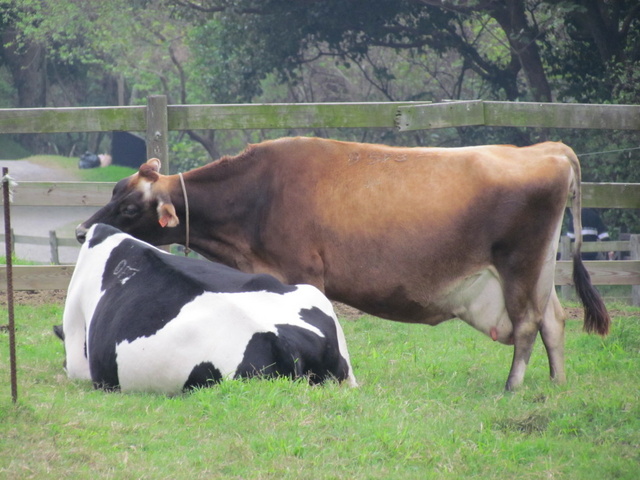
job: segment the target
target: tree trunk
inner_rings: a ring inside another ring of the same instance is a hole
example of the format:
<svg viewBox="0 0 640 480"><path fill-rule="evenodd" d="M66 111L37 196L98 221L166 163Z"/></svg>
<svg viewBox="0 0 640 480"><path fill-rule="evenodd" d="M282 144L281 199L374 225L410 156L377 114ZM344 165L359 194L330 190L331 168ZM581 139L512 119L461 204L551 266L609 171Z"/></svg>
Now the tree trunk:
<svg viewBox="0 0 640 480"><path fill-rule="evenodd" d="M528 24L523 0L509 0L503 3L501 2L490 9L490 14L500 25L507 35L512 54L518 58L521 65L534 100L541 102L552 102L552 93L543 66L536 40L537 31Z"/></svg>
<svg viewBox="0 0 640 480"><path fill-rule="evenodd" d="M191 130L187 130L186 132L189 137L193 140L200 143L205 149L208 153L212 160L214 160L220 157L220 155L215 143L215 130L207 130L204 135L200 134L195 131Z"/></svg>

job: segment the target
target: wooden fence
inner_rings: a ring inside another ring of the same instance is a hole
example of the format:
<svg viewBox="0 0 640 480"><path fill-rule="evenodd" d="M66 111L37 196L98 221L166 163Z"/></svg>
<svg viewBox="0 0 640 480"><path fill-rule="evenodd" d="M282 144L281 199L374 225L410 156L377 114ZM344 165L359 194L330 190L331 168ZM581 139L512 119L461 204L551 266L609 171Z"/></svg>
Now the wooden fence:
<svg viewBox="0 0 640 480"><path fill-rule="evenodd" d="M398 128L402 131L475 125L559 128L587 128L640 130L640 106L617 105L551 104L472 101L429 104L414 102L314 104L182 105L167 105L165 96L151 96L146 106L21 109L0 109L0 133L32 133L122 131L146 131L147 154L161 159L164 173L168 172L168 130L206 129L357 128ZM14 204L36 206L103 206L110 197L113 184L94 182L21 182L15 193ZM583 207L640 209L640 184L584 183L582 187ZM15 290L66 289L73 270L73 265L15 266L13 278ZM585 262L595 285L640 285L640 257L629 260ZM556 272L556 285L570 285L570 261L560 260ZM5 266L0 266L0 290L6 290Z"/></svg>
<svg viewBox="0 0 640 480"><path fill-rule="evenodd" d="M59 256L59 247L74 247L79 248L79 244L76 238L64 238L58 237L57 233L53 230L49 231L48 237L35 236L29 235L16 235L12 228L10 234L12 243L15 253L15 248L16 244L21 244L45 246L49 245L50 259L50 263L53 265L60 265ZM5 234L0 234L0 242L5 242Z"/></svg>

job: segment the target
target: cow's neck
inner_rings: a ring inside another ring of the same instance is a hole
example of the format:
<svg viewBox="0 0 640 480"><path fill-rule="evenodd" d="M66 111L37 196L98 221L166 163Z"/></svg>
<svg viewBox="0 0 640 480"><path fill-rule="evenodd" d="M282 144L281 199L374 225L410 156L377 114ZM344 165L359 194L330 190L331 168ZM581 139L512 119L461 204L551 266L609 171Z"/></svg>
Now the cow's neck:
<svg viewBox="0 0 640 480"><path fill-rule="evenodd" d="M246 271L266 271L260 265L261 261L254 254L251 247L258 240L260 219L264 214L264 205L269 202L260 201L268 194L265 181L258 163L245 161L240 165L224 164L237 159L224 159L198 169L185 173L183 177L189 205L189 247L207 258ZM173 194L180 199L175 202L184 231L185 236L182 243L186 243L186 212L183 192L179 180Z"/></svg>

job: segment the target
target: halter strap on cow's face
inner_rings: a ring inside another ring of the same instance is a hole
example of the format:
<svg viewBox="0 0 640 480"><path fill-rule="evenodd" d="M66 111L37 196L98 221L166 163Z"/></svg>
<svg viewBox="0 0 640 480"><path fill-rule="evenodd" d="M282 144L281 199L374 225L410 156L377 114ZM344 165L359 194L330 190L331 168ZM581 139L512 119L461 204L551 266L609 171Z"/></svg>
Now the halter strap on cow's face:
<svg viewBox="0 0 640 480"><path fill-rule="evenodd" d="M162 199L160 196L158 203L158 208L159 222L162 227L174 227L178 225L179 221L172 203L167 199ZM160 177L160 173L161 163L159 159L155 158L151 158L139 168L139 175L155 183ZM187 255L192 251L189 247L190 239L190 221L188 197L182 172L178 173L185 204L185 221L186 237L184 254Z"/></svg>
<svg viewBox="0 0 640 480"><path fill-rule="evenodd" d="M185 224L186 234L185 247L184 252L186 257L190 253L189 242L189 232L190 228L189 213L189 208L188 197L184 180L182 173L180 171L179 176L185 203Z"/></svg>

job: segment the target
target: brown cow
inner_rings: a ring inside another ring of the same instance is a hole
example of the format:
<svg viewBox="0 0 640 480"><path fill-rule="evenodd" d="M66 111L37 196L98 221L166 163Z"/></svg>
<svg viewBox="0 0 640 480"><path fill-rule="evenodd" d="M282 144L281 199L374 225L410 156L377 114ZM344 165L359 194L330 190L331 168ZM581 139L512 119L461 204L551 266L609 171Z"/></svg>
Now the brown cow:
<svg viewBox="0 0 640 480"><path fill-rule="evenodd" d="M180 175L159 175L160 162L153 158L139 168L139 172L117 183L110 202L76 229L79 241L93 223L105 222L155 245L174 243L185 244L209 259L249 272L268 272L288 284L309 283L323 290L330 298L386 319L435 325L456 316L501 343L514 345L514 356L506 387L510 390L521 384L538 330L546 347L552 379L564 382L564 315L554 289L555 260L564 209L569 195L573 197L572 210L581 211L579 162L573 151L562 143L545 143L519 148L512 146L483 146L456 148L403 148L311 138L285 138L252 145L236 157L227 157ZM574 282L585 309L585 330L607 335L610 320L604 304L592 285L580 257L581 237L577 235L574 257ZM574 216L574 232L582 232L579 214Z"/></svg>

